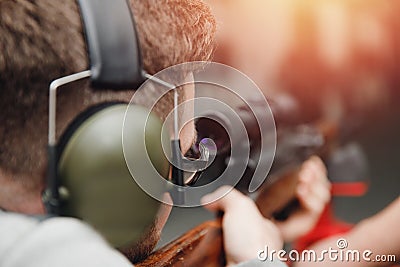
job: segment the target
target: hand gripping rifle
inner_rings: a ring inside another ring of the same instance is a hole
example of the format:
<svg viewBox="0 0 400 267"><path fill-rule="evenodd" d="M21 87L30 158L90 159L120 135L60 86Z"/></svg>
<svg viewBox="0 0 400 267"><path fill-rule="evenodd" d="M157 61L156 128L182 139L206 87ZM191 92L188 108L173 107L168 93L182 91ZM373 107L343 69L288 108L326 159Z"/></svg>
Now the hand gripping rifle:
<svg viewBox="0 0 400 267"><path fill-rule="evenodd" d="M344 181L340 181L337 191L355 191L354 185L359 185L362 194L365 190L365 160L359 150L346 147L340 150L342 139L340 125L334 120L322 120L311 123L299 123L295 115L297 107L293 101L281 101L277 103L269 101L274 115L277 127L277 145L273 164L268 177L262 185L252 196L261 212L267 218L273 218L277 220L285 220L300 205L295 195L300 167L303 162L313 155L318 155L326 161L339 150L339 162L343 162L355 169L350 176L346 176ZM136 266L225 266L221 220L219 216L215 221L206 221L165 246L154 252L145 260ZM199 118L196 123L198 134L198 140L208 137L214 140L218 148L218 153L214 161L203 173L200 178L193 186L203 185L212 181L224 171L231 156L229 147L237 145L240 140L232 140L232 145L225 129L214 120L207 118ZM242 178L236 187L241 193L249 194L247 189L261 152L260 145L260 131L254 116L247 107L240 107L237 111L245 126L250 140L250 157L248 165ZM328 208L324 215L324 229L327 221L330 226L329 234L332 234L345 231L349 229L348 225L336 224ZM218 117L219 121L223 121L224 126L235 128L227 118L211 111L208 117ZM256 103L252 103L254 108L262 108ZM340 168L339 163L331 168ZM303 245L308 245L309 242L303 240ZM359 193L349 192L350 196ZM315 239L315 233L310 239ZM319 234L318 238L324 237ZM354 172L359 174L354 176ZM339 175L339 179L344 179ZM346 170L350 169L345 166Z"/></svg>

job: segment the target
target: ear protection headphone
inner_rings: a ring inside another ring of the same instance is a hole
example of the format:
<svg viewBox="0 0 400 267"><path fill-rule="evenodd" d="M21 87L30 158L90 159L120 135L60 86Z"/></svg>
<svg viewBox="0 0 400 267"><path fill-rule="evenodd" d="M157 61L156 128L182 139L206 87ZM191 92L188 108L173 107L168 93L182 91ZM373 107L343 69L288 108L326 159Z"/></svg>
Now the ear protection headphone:
<svg viewBox="0 0 400 267"><path fill-rule="evenodd" d="M127 110L127 104L118 102L104 103L91 108L78 115L62 135L57 144L55 136L56 106L56 93L58 87L77 80L90 77L93 90L111 89L116 90L136 89L145 81L147 75L143 71L138 39L133 18L127 0L78 0L90 59L90 70L64 77L53 81L50 86L49 113L48 174L47 187L43 195L43 200L49 214L77 217L90 224L97 230L115 247L123 247L135 241L152 222L159 207L159 202L146 194L134 181L126 165L122 145L122 133L124 117ZM148 117L145 107L135 106L128 109L136 118L135 125L128 125L129 136L133 138L131 146L139 158L148 153L154 166L165 178L169 175L169 163L164 154L161 140L169 140L168 136L161 136L162 123L160 119L152 114ZM145 132L147 152L135 146L135 136L142 134L146 126Z"/></svg>

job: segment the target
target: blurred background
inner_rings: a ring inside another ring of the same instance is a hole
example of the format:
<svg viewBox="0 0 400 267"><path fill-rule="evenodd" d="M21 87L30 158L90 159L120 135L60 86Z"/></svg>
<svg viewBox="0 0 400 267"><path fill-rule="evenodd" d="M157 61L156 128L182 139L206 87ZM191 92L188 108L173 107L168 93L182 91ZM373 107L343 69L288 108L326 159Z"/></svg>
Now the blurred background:
<svg viewBox="0 0 400 267"><path fill-rule="evenodd" d="M368 160L369 172L369 185L367 194L357 197L334 197L334 208L337 217L348 222L357 222L378 212L400 195L400 189L400 19L400 1L391 0L207 0L218 21L218 45L214 60L234 67L245 73L257 84L268 98L278 94L287 94L294 98L300 105L300 121L311 122L323 117L335 116L340 117L344 128L355 129L352 133L350 139L360 144ZM199 209L187 210L175 209L164 231L161 245L213 215ZM188 217L192 218L193 223L186 222ZM186 224L181 226L180 221Z"/></svg>

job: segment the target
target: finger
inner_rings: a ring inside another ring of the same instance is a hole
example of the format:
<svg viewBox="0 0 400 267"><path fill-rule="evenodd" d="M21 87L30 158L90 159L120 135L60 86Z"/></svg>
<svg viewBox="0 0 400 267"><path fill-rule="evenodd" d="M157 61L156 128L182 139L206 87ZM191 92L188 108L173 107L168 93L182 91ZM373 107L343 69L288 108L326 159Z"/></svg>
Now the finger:
<svg viewBox="0 0 400 267"><path fill-rule="evenodd" d="M314 178L314 171L309 165L311 164L303 164L303 165L299 173L299 182L302 183L306 183L308 184L312 182Z"/></svg>
<svg viewBox="0 0 400 267"><path fill-rule="evenodd" d="M310 159L316 166L317 167L321 170L323 170L324 173L327 174L327 169L325 164L320 157L316 156L311 156Z"/></svg>
<svg viewBox="0 0 400 267"><path fill-rule="evenodd" d="M317 180L310 183L304 183L304 182L299 184L299 189L298 193L300 198L306 197L310 197L314 196L317 198L319 198L321 202L325 203L329 201L331 197L331 185L329 181L327 180L325 181ZM304 187L307 189L302 189L302 187Z"/></svg>
<svg viewBox="0 0 400 267"><path fill-rule="evenodd" d="M301 181L300 181L297 187L296 196L301 200L314 197L320 199L321 202L325 203L329 201L331 197L330 185L329 181L328 183L317 181L313 183L309 183Z"/></svg>
<svg viewBox="0 0 400 267"><path fill-rule="evenodd" d="M227 186L223 186L215 191L215 192L209 194L203 197L201 200L202 205L205 205L205 208L212 211L225 211L230 208L233 207L241 201L244 201L245 196L237 190Z"/></svg>
<svg viewBox="0 0 400 267"><path fill-rule="evenodd" d="M310 169L312 169L315 175L316 180L321 181L327 186L330 188L331 185L327 176L327 170L324 164L320 158L318 157L312 157L312 164L310 165Z"/></svg>
<svg viewBox="0 0 400 267"><path fill-rule="evenodd" d="M299 195L298 197L302 207L309 212L317 215L323 210L330 199L330 193L325 187L319 186L315 186L308 194L304 195Z"/></svg>
<svg viewBox="0 0 400 267"><path fill-rule="evenodd" d="M314 187L318 182L318 181L315 177L316 175L312 168L309 167L309 164L305 164L302 168L299 174L298 184L297 187L297 193L299 193L302 195L306 195L311 192L313 186Z"/></svg>
<svg viewBox="0 0 400 267"><path fill-rule="evenodd" d="M330 201L331 197L331 193L330 186L326 186L326 184L324 183L320 183L311 188L311 194L316 196L321 202L325 204Z"/></svg>
<svg viewBox="0 0 400 267"><path fill-rule="evenodd" d="M331 185L326 175L326 171L324 167L318 163L318 164L313 160L308 160L307 162L303 164L301 171L300 170L299 180L300 184L302 182L307 183L309 187L313 187L316 184L322 184L330 190ZM316 161L320 161L319 158L315 158L319 160Z"/></svg>

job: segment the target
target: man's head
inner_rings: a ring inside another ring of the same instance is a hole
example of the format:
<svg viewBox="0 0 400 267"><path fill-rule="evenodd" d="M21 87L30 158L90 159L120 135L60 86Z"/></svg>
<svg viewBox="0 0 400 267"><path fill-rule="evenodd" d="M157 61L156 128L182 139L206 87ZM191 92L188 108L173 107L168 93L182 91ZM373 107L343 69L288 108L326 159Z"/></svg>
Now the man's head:
<svg viewBox="0 0 400 267"><path fill-rule="evenodd" d="M53 79L87 69L88 60L81 22L76 1L55 2L50 0L20 1L1 1L0 5L0 98L1 111L0 116L0 192L0 206L7 209L29 212L36 212L40 204L40 194L44 185L44 174L47 162L46 151L48 113L48 85ZM211 57L215 27L213 18L208 8L201 1L177 0L152 0L147 1L131 0L130 2L137 26L145 70L150 73L155 73L166 67L187 61L207 60ZM57 127L58 137L76 115L88 107L101 102L118 100L129 101L133 92L93 92L86 81L70 84L66 90L61 90L58 96ZM162 118L166 109L161 103L157 111Z"/></svg>
<svg viewBox="0 0 400 267"><path fill-rule="evenodd" d="M0 0L0 181L0 207L9 210L31 213L43 211L40 195L44 187L45 170L47 163L48 87L51 81L57 78L87 69L88 61L86 46L82 30L81 20L76 2L71 0L58 2L50 0L12 1ZM213 49L213 38L215 31L215 22L207 6L196 0L129 0L135 19L143 58L144 68L148 73L153 74L169 66L188 61L209 60ZM133 92L93 92L86 81L71 83L57 94L57 139L76 115L90 106L107 101L129 101ZM148 252L154 245L160 230L158 225L162 225L167 216L168 211L161 211L160 218L154 225L144 239L129 253L132 258L139 258ZM158 104L155 111L161 118L165 118L166 112L171 109L171 99L167 98ZM149 98L153 97L150 90ZM139 256L134 254L139 250ZM183 142L190 143L190 139Z"/></svg>

